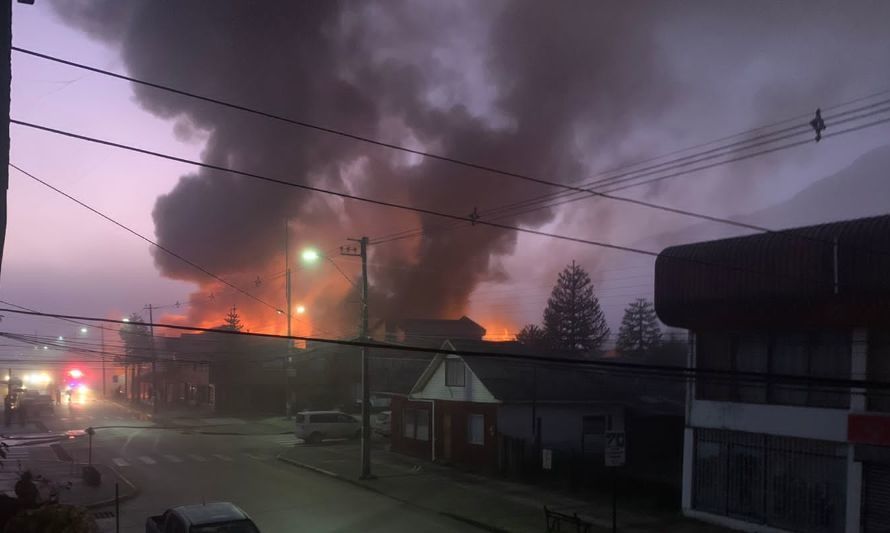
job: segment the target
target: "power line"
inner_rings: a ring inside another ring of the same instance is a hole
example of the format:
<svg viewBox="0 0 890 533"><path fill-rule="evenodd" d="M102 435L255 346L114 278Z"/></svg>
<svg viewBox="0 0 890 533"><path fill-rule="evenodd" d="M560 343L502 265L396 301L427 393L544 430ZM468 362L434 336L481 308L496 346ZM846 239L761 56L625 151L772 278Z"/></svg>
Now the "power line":
<svg viewBox="0 0 890 533"><path fill-rule="evenodd" d="M613 197L596 191L469 161L428 151L415 149L400 145L293 118L181 89L168 85L117 73L82 63L20 47L12 46L13 51L76 68L206 102L293 125L381 147L511 178L572 191L602 196L613 200L637 203L651 208L667 210L679 214L742 227L749 226L739 222L658 205L653 203L636 201L620 197ZM807 123L785 128L776 132L758 135L753 138L706 151L708 153L748 143L752 140L764 138L800 129L794 136L808 132ZM765 127L760 127L730 136L726 140L750 133L761 131ZM890 91L883 91L875 94L880 95ZM781 140L786 137L781 137L773 140ZM785 123L796 118L778 123ZM851 113L857 110L853 110L844 113ZM697 157L693 155L684 158Z"/></svg>
<svg viewBox="0 0 890 533"><path fill-rule="evenodd" d="M693 168L675 172L667 175L654 178L641 182L610 189L604 193L608 194L640 185L647 184L708 169L727 164L797 147L813 141L807 140L802 140L770 148ZM890 117L823 135L823 139L850 133L890 122ZM787 235L791 237L815 241L824 242L814 237L797 235L793 231L781 230L774 230L740 222L739 225L743 224L751 229L763 232ZM554 207L586 198L578 197L549 204L534 207L518 213L512 213L495 217L488 220L497 220L542 209ZM416 237L429 232L421 229L409 233L397 234L391 237L374 240L372 244L381 244ZM442 227L441 232L460 228L460 226ZM479 219L472 222L476 224L483 224L486 219ZM725 219L714 217L712 221L721 222ZM883 254L888 252L872 250L870 251ZM634 200L633 202L643 204L644 202ZM665 208L669 210L673 208Z"/></svg>
<svg viewBox="0 0 890 533"><path fill-rule="evenodd" d="M10 118L11 123L26 127L98 144L208 169L235 174L261 181L368 203L376 205L415 212L459 221L472 222L470 216L464 216L393 202L363 197L349 193L331 190L299 183L290 182L282 179L185 158L164 153L57 129ZM556 238L573 242L656 256L657 252L648 251L585 239L549 233L537 230L480 220L476 220L476 224Z"/></svg>
<svg viewBox="0 0 890 533"><path fill-rule="evenodd" d="M492 352L477 350L434 348L396 344L292 335L280 335L208 328L160 323L138 323L142 325L185 331L195 331L228 335L286 340L296 340L344 346L375 348L394 351L426 353L437 355L456 355L466 357L492 358L578 367L597 368L604 370L616 369L631 372L663 372L695 378L699 376L731 377L737 380L752 380L776 383L786 382L798 384L811 384L847 388L862 388L890 390L890 383L886 382L842 378L763 373L746 371L680 367L668 365L642 364L592 359L581 359L532 355L509 352ZM107 323L124 324L121 320L84 316L34 312L4 308L0 308L0 312ZM282 358L278 356L269 360Z"/></svg>
<svg viewBox="0 0 890 533"><path fill-rule="evenodd" d="M106 220L148 243L163 251L173 257L189 265L210 277L232 288L254 300L282 314L282 310L219 276L176 252L166 247L147 237L82 201L39 178L33 174L24 170L13 163L9 163L9 166L17 170L21 173L39 183L74 202Z"/></svg>
<svg viewBox="0 0 890 533"><path fill-rule="evenodd" d="M305 128L343 137L362 142L427 158L441 161L517 179L577 192L581 192L614 200L629 202L646 207L663 210L674 213L756 230L769 232L771 230L736 221L656 204L622 197L611 196L611 193L628 188L627 186L605 192L601 192L565 184L524 174L501 169L431 152L410 148L393 143L383 141L304 121L298 120L212 97L191 92L166 85L112 72L108 70L61 58L15 46L11 49L17 52L114 78L146 86L241 111ZM717 148L713 148L702 153L685 156L673 162L674 166L663 166L670 162L635 170L632 174L638 174L642 171L648 171L653 170L657 167L662 167L658 172L676 167L681 160L694 160L680 166L702 161L702 159L695 159L703 155L722 151L742 145L747 149L785 139L790 137L797 136L808 131L807 124L803 124L784 128L774 132L757 135L750 139L733 143ZM30 124L15 120L11 120L11 122L71 136L78 138L121 148L125 146L105 141L101 141L80 136ZM758 153L722 162L722 164L772 152L781 149L787 149L804 143L801 142L797 144L793 143L777 149L766 150ZM616 176L593 183L594 185L607 181L611 184L629 179L636 179L647 174L641 174L634 177L626 176L632 172L628 172L623 175L619 175L622 179L616 180ZM890 99L855 109L846 111L837 115L838 117L886 104ZM726 140L746 134L761 131L768 127L761 127L730 136ZM633 186L659 181L679 175L675 173L674 175L661 177L635 184ZM344 198L360 199L362 198L333 191L326 191L331 194L336 194ZM469 220L474 223L479 223L476 217L452 217L456 220ZM882 95L890 91L882 91L870 96L863 97L854 101L863 101L872 97ZM789 133L770 140L764 140L758 143L749 144L753 140L770 138L783 133ZM596 245L631 251L625 247L619 247L602 243ZM834 122L839 123L862 118L867 115L857 116ZM885 122L890 120L890 119L857 128L846 130L848 132ZM499 224L493 226L505 229L521 230L516 227L508 227ZM304 189L322 192L322 189L302 185ZM129 147L127 148L144 153L149 153L149 151ZM394 204L377 201L378 205L388 205L395 206ZM252 298L258 299L245 291L235 288ZM890 110L890 108L885 108L872 113L879 113ZM172 158L172 160L190 163L180 158ZM776 124L788 123L794 119L789 119ZM695 170L697 171L717 165L710 165ZM832 107L842 107L851 103L850 102ZM281 312L281 310L273 306L276 311ZM208 169L216 166L204 166ZM289 183L293 186L301 186L297 184ZM218 170L233 170L216 168ZM248 175L242 172L237 172L243 175ZM582 242L576 239L569 239L579 242ZM361 199L365 201L370 201L369 199ZM382 242L393 242L390 240ZM438 216L443 216L440 212ZM160 155L156 153L152 155Z"/></svg>
<svg viewBox="0 0 890 533"><path fill-rule="evenodd" d="M39 178L33 174L10 162L9 166L57 193L63 196L148 243L193 267L205 274L213 278L273 310L282 315L284 311L272 304L258 297L217 275L198 264L145 236L97 209L87 204L81 200ZM155 307L158 309L167 308L179 308L183 306L191 305L190 302L178 302L168 305ZM319 331L328 332L319 327ZM300 322L304 321L300 318L296 317Z"/></svg>
<svg viewBox="0 0 890 533"><path fill-rule="evenodd" d="M768 229L738 221L671 207L626 197L613 195L610 191L596 190L588 188L600 185L610 185L614 183L637 179L673 169L680 168L708 160L715 159L740 151L799 136L810 131L806 123L766 135L762 135L655 165L621 173L607 178L587 182L578 186L562 186L565 191L538 196L493 208L482 212L483 217L510 211L509 217L556 205L562 205L562 203L525 210L515 211L516 208L528 207L539 203L580 194L577 199L599 197L638 205L649 208L758 231L771 231ZM890 107L885 107L890 100L885 100L880 102L845 112L828 119L832 126L845 123L890 111ZM799 132L789 134L756 143L752 141L792 130L802 128ZM842 119L845 115L885 105L881 110ZM412 233L418 230L405 230L381 237L387 239L405 233ZM697 169L674 174L678 175L697 171ZM807 144L809 140L800 143Z"/></svg>
<svg viewBox="0 0 890 533"><path fill-rule="evenodd" d="M246 171L194 160L156 151L88 136L15 119L10 119L11 123L72 138L177 162L188 164L217 171L235 174L265 182L316 192L387 207L431 215L452 220L470 222L474 225L479 225L557 239L582 244L654 257L658 256L659 252L599 241L569 236L487 220L481 220L470 215L456 215L432 209L359 196L354 194L326 189ZM774 274L753 270L732 265L723 265L686 257L664 257L691 263L773 276ZM885 122L890 122L890 118L868 125L872 126ZM842 131L833 135L846 133ZM50 187L58 192L58 188Z"/></svg>

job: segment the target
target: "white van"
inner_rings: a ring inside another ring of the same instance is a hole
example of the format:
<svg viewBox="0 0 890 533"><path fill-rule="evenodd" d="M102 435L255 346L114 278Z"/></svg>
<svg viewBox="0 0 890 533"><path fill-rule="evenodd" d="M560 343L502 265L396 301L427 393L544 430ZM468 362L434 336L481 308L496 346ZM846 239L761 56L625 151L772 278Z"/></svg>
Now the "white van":
<svg viewBox="0 0 890 533"><path fill-rule="evenodd" d="M303 411L295 414L295 437L309 443L317 443L324 439L341 438L361 438L361 425L357 419L340 411Z"/></svg>

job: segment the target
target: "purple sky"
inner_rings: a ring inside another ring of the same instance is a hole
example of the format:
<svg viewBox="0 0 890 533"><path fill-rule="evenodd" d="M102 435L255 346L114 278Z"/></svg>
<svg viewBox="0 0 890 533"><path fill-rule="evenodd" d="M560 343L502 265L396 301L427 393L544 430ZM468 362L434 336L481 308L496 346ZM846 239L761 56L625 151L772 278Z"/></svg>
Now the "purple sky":
<svg viewBox="0 0 890 533"><path fill-rule="evenodd" d="M139 310L146 302L161 305L187 300L195 285L160 277L145 243L11 169L9 196L9 220L0 291L0 298L46 311L113 317ZM746 64L715 63L702 70L701 64L708 61L708 46L697 46L695 39L717 42L721 36L675 30L661 37L686 53L673 56L669 68L721 89L708 92L709 97L686 100L672 109L659 123L626 134L621 148L607 157L590 150L589 172L608 168L645 149L661 153L890 87L887 64L861 69L861 79L849 80L829 96L804 94L780 115L762 114L754 107L774 89L767 81L779 75L790 85L798 74L788 69L800 68L798 83L804 84L822 59L805 55L807 34L801 37L800 52L782 50L775 58L755 48ZM174 135L174 121L160 119L139 107L128 84L13 53L12 114L15 118L139 145L198 159L204 146L201 136L185 141ZM157 197L171 190L181 175L195 170L189 167L12 126L11 161L144 234L155 237L151 213ZM538 320L556 272L573 258L592 267L594 279L601 281L598 292L615 331L626 302L651 293L651 260L523 235L514 254L501 260L512 281L485 283L478 288L467 312L471 316L505 315L505 324L489 324L509 329ZM748 213L783 201L809 184L848 166L856 157L887 142L888 127L853 134L837 140L672 181L649 200L725 216ZM32 6L14 3L14 44L124 73L125 69L118 52L60 21L46 1ZM694 223L686 219L633 207L622 207L606 226L592 227L591 214L602 205L599 200L571 204L541 229L633 245L661 232ZM2 330L63 335L75 326L53 321L6 316ZM341 242L319 242L320 248L333 248ZM751 174L760 178L736 184ZM627 195L642 195L645 191L631 191Z"/></svg>

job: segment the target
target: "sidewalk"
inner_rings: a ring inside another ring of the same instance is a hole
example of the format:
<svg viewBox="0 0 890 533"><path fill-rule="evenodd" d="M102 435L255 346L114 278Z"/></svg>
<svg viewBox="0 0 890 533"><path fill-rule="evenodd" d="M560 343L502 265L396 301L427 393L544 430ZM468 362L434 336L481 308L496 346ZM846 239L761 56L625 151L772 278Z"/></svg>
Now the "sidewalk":
<svg viewBox="0 0 890 533"><path fill-rule="evenodd" d="M58 486L64 486L70 484L70 488L59 490L60 503L86 507L97 507L113 503L115 495L115 483L118 483L120 500L125 500L136 495L138 488L112 468L106 465L94 463L102 477L101 484L96 487L85 484L81 475L83 464L59 461L50 447L35 447L30 450L28 459L19 466L2 470L0 474L0 492L15 497L14 487L21 471L30 470L35 477L42 476L50 483L36 482L42 497L47 498L51 488L49 483Z"/></svg>
<svg viewBox="0 0 890 533"><path fill-rule="evenodd" d="M472 524L489 531L540 532L545 530L544 506L571 514L576 513L594 526L594 531L611 531L611 502L578 499L528 485L504 481L464 472L379 449L372 450L372 470L377 479L359 481L359 444L354 442L312 446L297 446L279 455L279 460L351 483L414 506ZM678 513L644 511L619 498L617 526L621 532L667 531L682 533L722 532L727 530L684 518Z"/></svg>

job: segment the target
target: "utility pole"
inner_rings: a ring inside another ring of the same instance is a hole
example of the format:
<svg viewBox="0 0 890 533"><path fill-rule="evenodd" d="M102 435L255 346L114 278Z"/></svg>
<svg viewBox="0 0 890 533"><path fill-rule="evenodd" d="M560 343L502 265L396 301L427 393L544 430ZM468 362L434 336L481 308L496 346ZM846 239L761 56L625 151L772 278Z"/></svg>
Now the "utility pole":
<svg viewBox="0 0 890 533"><path fill-rule="evenodd" d="M147 304L145 307L149 313L150 338L152 357L151 363L152 377L152 410L155 415L158 410L158 380L156 364L157 357L156 357L154 333L153 322L153 308L152 304Z"/></svg>
<svg viewBox="0 0 890 533"><path fill-rule="evenodd" d="M9 152L10 144L9 127L12 71L11 64L12 27L12 2L8 0L2 8L2 14L4 18L2 25L4 32L2 39L4 68L3 68L2 93L0 97L0 112L4 116L5 132L0 137L0 174L0 265L2 265L2 257L4 248L7 222L7 197L9 177Z"/></svg>
<svg viewBox="0 0 890 533"><path fill-rule="evenodd" d="M286 276L285 280L286 304L287 336L292 336L292 306L291 273L289 255L289 240L288 221L285 219L285 238L284 247L285 269ZM285 376L285 387L286 415L287 419L291 419L292 413L290 382L289 374L290 370L289 366L291 360L293 341L289 338L287 342L287 348L284 362Z"/></svg>
<svg viewBox="0 0 890 533"><path fill-rule="evenodd" d="M99 328L100 329L101 347L102 354L101 359L101 367L102 389L102 395L103 399L106 399L106 379L105 356L106 352L105 347L105 340L104 327L100 325Z"/></svg>
<svg viewBox="0 0 890 533"><path fill-rule="evenodd" d="M360 479L374 479L371 471L370 448L371 442L370 413L369 355L367 346L361 346L361 389L362 401L361 408L362 428L361 451L361 468ZM359 243L359 250L357 254L354 247L341 247L341 254L349 256L360 256L362 264L361 310L360 323L360 341L365 342L369 341L368 326L368 287L367 264L367 248L369 240L366 236L359 239L347 239Z"/></svg>

